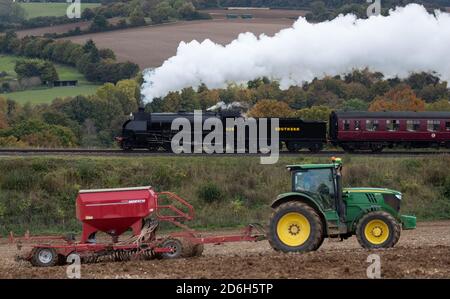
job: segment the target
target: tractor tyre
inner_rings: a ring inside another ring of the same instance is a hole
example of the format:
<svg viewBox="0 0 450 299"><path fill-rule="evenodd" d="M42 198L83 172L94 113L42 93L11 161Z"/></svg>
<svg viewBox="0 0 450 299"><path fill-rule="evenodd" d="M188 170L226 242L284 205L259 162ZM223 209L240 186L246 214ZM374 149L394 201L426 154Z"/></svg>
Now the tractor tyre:
<svg viewBox="0 0 450 299"><path fill-rule="evenodd" d="M398 233L398 235L396 232L395 237L395 239L393 243L393 246L395 246L398 242L401 236L402 227L401 224L397 223L398 229L397 227Z"/></svg>
<svg viewBox="0 0 450 299"><path fill-rule="evenodd" d="M51 248L47 248L41 247L40 248L36 248L32 251L34 251L32 255L31 262L33 266L40 267L50 267L54 266L58 263L59 259L58 255L55 249Z"/></svg>
<svg viewBox="0 0 450 299"><path fill-rule="evenodd" d="M322 235L321 239L314 250L314 251L319 249L323 243L325 239L325 237L326 236Z"/></svg>
<svg viewBox="0 0 450 299"><path fill-rule="evenodd" d="M400 237L401 227L394 217L388 213L383 211L377 211L373 212L370 212L361 217L356 226L356 236L359 243L362 247L367 249L388 248L393 247L398 241Z"/></svg>
<svg viewBox="0 0 450 299"><path fill-rule="evenodd" d="M298 202L288 202L281 205L274 210L269 221L269 232L267 237L271 247L278 251L286 252L305 252L317 250L323 241L324 235L324 231L323 224L319 215L312 207L304 203Z"/></svg>

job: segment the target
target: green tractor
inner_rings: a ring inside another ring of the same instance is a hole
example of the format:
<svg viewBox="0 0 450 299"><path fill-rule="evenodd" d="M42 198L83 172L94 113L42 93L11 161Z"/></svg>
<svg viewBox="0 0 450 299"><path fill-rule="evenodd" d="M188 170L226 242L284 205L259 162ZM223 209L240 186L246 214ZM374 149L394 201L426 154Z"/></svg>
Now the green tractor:
<svg viewBox="0 0 450 299"><path fill-rule="evenodd" d="M342 165L341 159L332 157L332 164L287 165L292 175L292 192L280 194L272 204L273 212L269 221L268 238L270 245L276 250L284 252L304 252L316 250L320 247L326 237L346 239L355 234L361 246L368 249L393 247L399 240L402 229L408 230L416 228L416 217L399 214L402 195L399 191L381 188L343 188L341 175Z"/></svg>

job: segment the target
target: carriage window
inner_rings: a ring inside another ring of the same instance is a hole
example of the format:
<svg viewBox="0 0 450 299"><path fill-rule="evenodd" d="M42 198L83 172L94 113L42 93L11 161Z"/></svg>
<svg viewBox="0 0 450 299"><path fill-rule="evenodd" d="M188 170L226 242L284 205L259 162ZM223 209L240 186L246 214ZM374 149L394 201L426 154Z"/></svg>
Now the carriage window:
<svg viewBox="0 0 450 299"><path fill-rule="evenodd" d="M445 125L446 131L450 131L450 121L448 122L446 122Z"/></svg>
<svg viewBox="0 0 450 299"><path fill-rule="evenodd" d="M428 120L427 123L427 130L430 131L439 131L440 125L440 121L438 120Z"/></svg>
<svg viewBox="0 0 450 299"><path fill-rule="evenodd" d="M400 126L399 120L387 120L386 123L386 127L388 131L398 131Z"/></svg>
<svg viewBox="0 0 450 299"><path fill-rule="evenodd" d="M343 127L345 131L351 130L350 129L350 121L348 120L343 120Z"/></svg>
<svg viewBox="0 0 450 299"><path fill-rule="evenodd" d="M379 128L379 124L378 120L366 120L366 130L369 131L377 131Z"/></svg>
<svg viewBox="0 0 450 299"><path fill-rule="evenodd" d="M355 120L354 123L354 129L356 130L360 130L361 128L361 122L359 120Z"/></svg>
<svg viewBox="0 0 450 299"><path fill-rule="evenodd" d="M410 131L419 131L420 127L420 121L418 120L407 120L407 130Z"/></svg>

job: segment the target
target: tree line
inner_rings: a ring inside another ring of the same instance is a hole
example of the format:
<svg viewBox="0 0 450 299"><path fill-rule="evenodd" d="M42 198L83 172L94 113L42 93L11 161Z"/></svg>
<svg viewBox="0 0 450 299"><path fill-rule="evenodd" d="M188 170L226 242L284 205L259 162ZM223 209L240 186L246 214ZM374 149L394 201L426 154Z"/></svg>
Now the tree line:
<svg viewBox="0 0 450 299"><path fill-rule="evenodd" d="M195 109L206 109L221 101L228 103L239 102L250 116L261 117L309 117L318 115L318 119L327 119L330 110L357 111L387 111L404 110L413 111L436 110L440 111L445 110L450 111L450 93L446 81L441 81L437 74L424 72L411 74L405 79L396 78L384 78L382 73L365 70L357 70L342 76L326 77L322 79L316 79L301 86L292 86L285 90L280 89L279 83L265 78L261 78L250 81L245 85L231 84L222 89L208 89L204 84L196 91L191 88L186 88L179 92L172 92L162 98L155 99L146 105L146 110L150 112L158 112L191 111Z"/></svg>
<svg viewBox="0 0 450 299"><path fill-rule="evenodd" d="M5 11L0 8L0 31L11 29L15 30L58 25L83 21L93 21L93 26L82 32L79 28L66 33L64 36L75 35L85 33L111 30L137 26L141 26L147 24L156 24L178 19L183 20L210 19L210 15L198 11L192 2L187 0L142 0L120 1L103 1L101 6L93 8L87 8L82 11L81 18L70 19L66 16L44 16L27 19L25 10L21 7L19 3L8 0L0 0L0 7L4 1ZM107 20L115 17L119 17L122 19L116 24L112 24ZM60 36L54 33L53 37Z"/></svg>
<svg viewBox="0 0 450 299"><path fill-rule="evenodd" d="M56 41L52 39L37 37L25 37L21 39L13 32L9 32L0 37L0 53L42 59L75 67L84 75L88 81L101 83L110 82L115 83L123 79L135 77L139 70L139 66L131 62L116 62L114 52L109 49L98 49L94 42L90 40L83 45L76 44L70 41Z"/></svg>
<svg viewBox="0 0 450 299"><path fill-rule="evenodd" d="M195 0L194 2L197 7L202 8L232 7L265 7L276 8L299 9L310 9L311 7L317 0ZM382 0L382 7L391 8L397 6L403 6L412 3L419 3L431 8L442 8L450 5L450 0ZM328 9L336 9L346 5L357 4L367 4L367 0L324 0L322 1Z"/></svg>
<svg viewBox="0 0 450 299"><path fill-rule="evenodd" d="M196 109L206 109L221 101L228 103L239 102L246 116L259 117L298 117L304 119L327 121L331 110L356 111L393 111L397 110L422 111L450 111L450 93L446 82L433 73L414 73L405 79L393 78L384 78L382 74L366 70L357 70L345 75L313 80L300 86L292 86L285 90L280 89L279 82L265 78L261 78L250 81L243 85L231 84L225 88L211 89L204 85L195 90L191 88L186 88L179 92L172 92L145 105L146 112L163 112L192 111ZM114 147L114 137L119 135L124 121L143 104L141 100L140 89L142 82L142 75L133 79L121 80L115 84L107 83L100 87L94 95L58 98L50 104L30 105L22 105L0 96L0 147Z"/></svg>

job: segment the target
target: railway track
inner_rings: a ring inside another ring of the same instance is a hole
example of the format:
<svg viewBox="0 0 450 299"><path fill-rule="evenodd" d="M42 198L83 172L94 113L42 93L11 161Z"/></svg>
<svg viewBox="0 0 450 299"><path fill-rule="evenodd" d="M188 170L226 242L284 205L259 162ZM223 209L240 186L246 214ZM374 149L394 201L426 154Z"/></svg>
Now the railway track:
<svg viewBox="0 0 450 299"><path fill-rule="evenodd" d="M230 153L216 154L193 154L176 154L169 152L164 152L160 151L156 152L151 152L147 150L142 150L124 151L120 149L0 149L0 156L49 156L53 155L68 156L72 155L83 156L213 156L217 157L222 156L259 156L257 157L264 155L260 153L254 153L234 154ZM317 153L313 153L308 151L302 151L293 153L286 151L281 151L280 156L294 156L298 155L313 156L325 156L327 157L335 155L363 155L390 157L394 156L417 156L450 155L450 151L385 151L377 153L373 153L369 151L364 151L349 153L342 151L325 150Z"/></svg>

